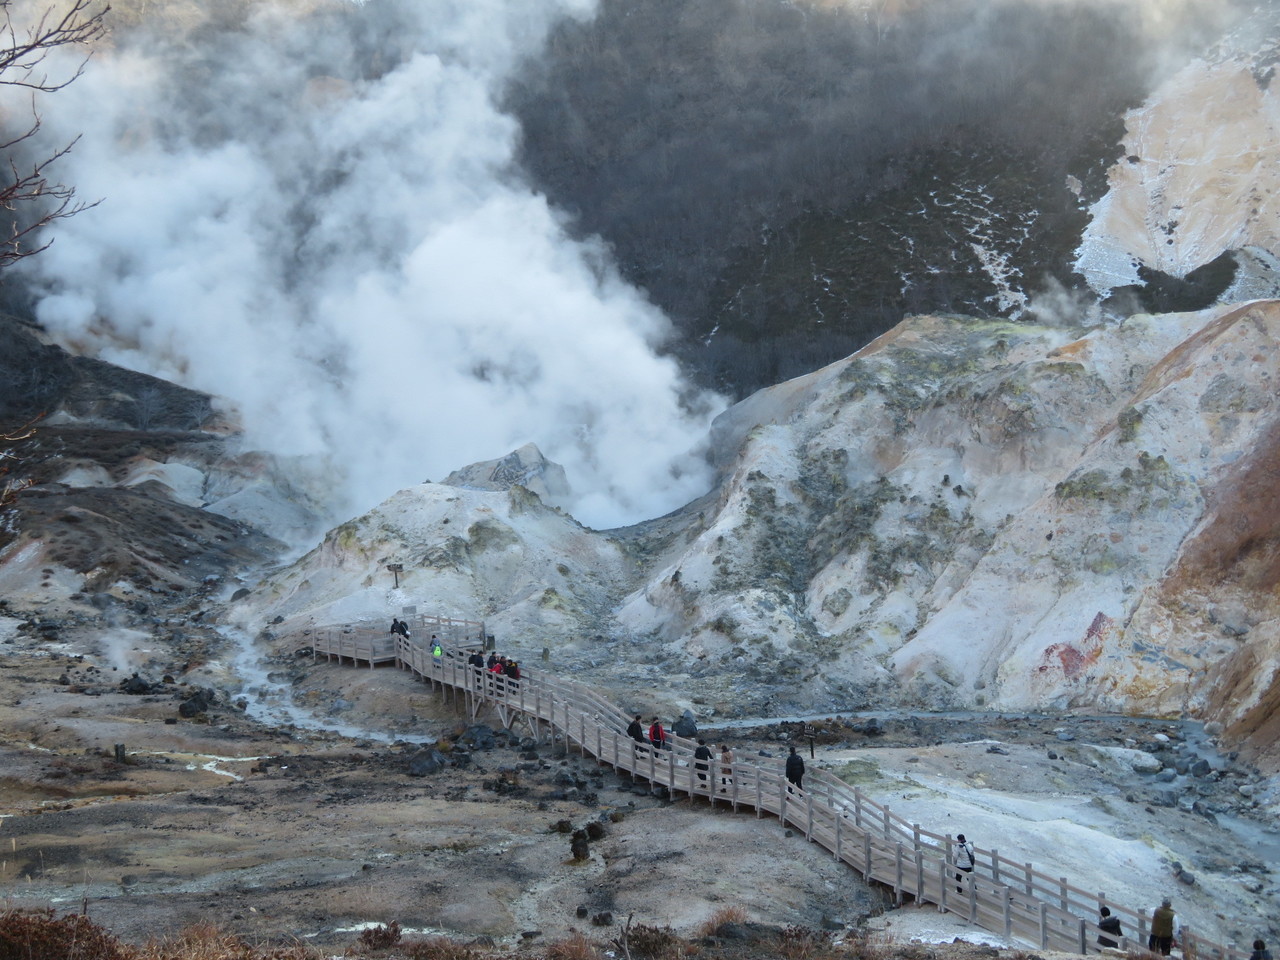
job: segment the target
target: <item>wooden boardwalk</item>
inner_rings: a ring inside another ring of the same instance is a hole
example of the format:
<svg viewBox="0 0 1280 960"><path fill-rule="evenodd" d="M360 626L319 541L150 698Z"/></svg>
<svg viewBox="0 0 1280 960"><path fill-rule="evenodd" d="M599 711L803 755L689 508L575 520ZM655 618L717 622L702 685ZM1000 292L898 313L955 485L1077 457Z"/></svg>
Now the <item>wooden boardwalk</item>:
<svg viewBox="0 0 1280 960"><path fill-rule="evenodd" d="M672 796L683 795L771 816L799 831L867 879L891 888L898 903L908 900L931 903L991 931L1045 949L1087 954L1100 952L1099 934L1118 941L1120 951L1145 950L1150 916L1113 901L1103 893L1081 890L1063 877L1053 877L991 849L975 848L975 870L965 874L955 869L952 836L933 833L894 814L826 771L809 767L802 792L783 777L780 761L769 767L747 760L734 760L726 784L718 755L704 772L695 767L695 741L671 735L669 750L654 750L625 736L631 716L589 687L522 665L520 681L478 670L465 659L484 644L482 623L418 616L408 640L362 625L319 631L310 636L313 654L356 664L394 664L460 701L472 718L490 709L506 730L522 724L538 740L559 738L600 762L667 788ZM1183 927L1180 939L1185 960L1247 960L1250 951L1205 940ZM1128 936L1101 934L1095 922L1103 905L1119 918ZM441 640L442 657L431 656L431 635Z"/></svg>

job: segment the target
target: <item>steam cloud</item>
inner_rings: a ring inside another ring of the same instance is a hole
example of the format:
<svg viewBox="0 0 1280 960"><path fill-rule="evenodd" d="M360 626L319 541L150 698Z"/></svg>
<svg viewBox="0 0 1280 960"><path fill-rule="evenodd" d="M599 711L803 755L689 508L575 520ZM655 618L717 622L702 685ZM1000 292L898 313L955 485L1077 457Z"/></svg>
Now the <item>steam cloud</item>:
<svg viewBox="0 0 1280 960"><path fill-rule="evenodd" d="M97 52L82 79L42 103L45 145L82 137L57 174L101 206L59 224L54 245L26 263L40 293L37 316L56 336L104 359L232 399L242 411L248 442L279 454L323 462L335 492L334 514L367 508L400 487L533 443L565 467L575 491L574 516L595 527L612 526L668 511L703 492L710 478L693 451L722 400L689 390L674 362L655 353L669 332L663 315L617 275L603 244L569 238L562 217L523 181L513 163L519 126L494 105L501 86L559 17L589 15L592 0L451 0L429 3L372 2L302 9L256 4L243 22L204 25L181 37L118 31L115 46Z"/></svg>

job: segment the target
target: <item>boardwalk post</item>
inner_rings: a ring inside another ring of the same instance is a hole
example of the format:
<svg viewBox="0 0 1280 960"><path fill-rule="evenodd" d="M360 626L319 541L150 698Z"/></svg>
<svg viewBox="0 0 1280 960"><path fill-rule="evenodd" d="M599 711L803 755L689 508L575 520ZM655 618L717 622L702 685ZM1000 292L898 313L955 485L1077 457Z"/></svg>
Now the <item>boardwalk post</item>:
<svg viewBox="0 0 1280 960"><path fill-rule="evenodd" d="M814 812L813 807L814 807L812 791L806 795L807 816L806 831L806 840L812 840L813 832Z"/></svg>
<svg viewBox="0 0 1280 960"><path fill-rule="evenodd" d="M861 817L862 807L862 797L860 789L855 788L854 795L854 821L856 827L862 827Z"/></svg>
<svg viewBox="0 0 1280 960"><path fill-rule="evenodd" d="M925 877L924 868L923 851L917 847L914 852L915 858L916 875L915 878L915 895L917 902L923 900L925 889Z"/></svg>
<svg viewBox="0 0 1280 960"><path fill-rule="evenodd" d="M968 908L969 906L968 918L969 922L976 923L977 917L977 886L972 873L965 873L964 877L967 882L968 888Z"/></svg>
<svg viewBox="0 0 1280 960"><path fill-rule="evenodd" d="M1068 879L1065 877L1061 877L1059 882L1060 884L1060 893L1061 909L1067 912L1070 912L1069 889Z"/></svg>
<svg viewBox="0 0 1280 960"><path fill-rule="evenodd" d="M834 854L837 861L842 860L842 823L844 818L842 813L837 813L835 820L835 833Z"/></svg>
<svg viewBox="0 0 1280 960"><path fill-rule="evenodd" d="M1034 873L1032 863L1026 863L1024 868L1025 870L1025 891L1028 896L1033 896L1034 892Z"/></svg>
<svg viewBox="0 0 1280 960"><path fill-rule="evenodd" d="M1040 949L1048 949L1049 944L1049 940L1047 918L1047 903L1040 901L1038 905L1039 941L1040 940Z"/></svg>
<svg viewBox="0 0 1280 960"><path fill-rule="evenodd" d="M940 892L938 906L939 912L946 912L948 908L948 896L949 880L947 876L946 862L942 861L938 865L939 886Z"/></svg>
<svg viewBox="0 0 1280 960"><path fill-rule="evenodd" d="M891 838L891 831L890 810L887 804L883 808L883 826L885 839L887 840Z"/></svg>
<svg viewBox="0 0 1280 960"><path fill-rule="evenodd" d="M992 881L999 884L1000 880L1000 860L998 850L993 848L990 852L992 867Z"/></svg>
<svg viewBox="0 0 1280 960"><path fill-rule="evenodd" d="M1003 930L1006 937L1012 936L1011 894L1011 892L1008 886L1001 886Z"/></svg>
<svg viewBox="0 0 1280 960"><path fill-rule="evenodd" d="M1084 918L1080 918L1078 922L1078 931L1077 946L1078 952L1082 955L1087 954L1087 930L1086 932L1087 922Z"/></svg>
<svg viewBox="0 0 1280 960"><path fill-rule="evenodd" d="M894 883L895 903L900 906L902 902L903 882L903 843L899 840L895 845L895 866Z"/></svg>
<svg viewBox="0 0 1280 960"><path fill-rule="evenodd" d="M868 880L872 879L872 859L871 838L869 833L863 832L864 862L864 878Z"/></svg>
<svg viewBox="0 0 1280 960"><path fill-rule="evenodd" d="M920 834L921 830L920 825L917 823L912 823L913 835L913 850L921 850Z"/></svg>

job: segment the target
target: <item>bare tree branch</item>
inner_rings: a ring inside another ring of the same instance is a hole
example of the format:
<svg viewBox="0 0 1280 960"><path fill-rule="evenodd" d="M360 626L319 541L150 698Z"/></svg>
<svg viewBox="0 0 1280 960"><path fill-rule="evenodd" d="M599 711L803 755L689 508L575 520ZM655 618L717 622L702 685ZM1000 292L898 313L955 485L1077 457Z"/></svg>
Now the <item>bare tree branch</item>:
<svg viewBox="0 0 1280 960"><path fill-rule="evenodd" d="M34 26L21 31L14 25L12 18L12 0L0 0L4 24L0 29L0 84L25 87L44 92L52 92L63 88L79 77L83 71L87 56L71 76L61 80L51 80L43 70L44 63L51 50L61 47L86 45L101 37L105 30L105 15L110 9L108 5L92 11L98 0L73 0L69 8L58 18L52 8L46 10Z"/></svg>
<svg viewBox="0 0 1280 960"><path fill-rule="evenodd" d="M10 445L29 439L36 433L36 425L45 415L41 413L21 426L0 434L0 474L0 508L5 508L13 504L22 490L31 485L32 481L28 478L10 479L9 475L14 463L20 463L23 459L12 452Z"/></svg>
<svg viewBox="0 0 1280 960"><path fill-rule="evenodd" d="M37 93L51 93L62 89L82 74L89 55L82 59L69 76L53 79L44 67L52 49L87 45L103 36L109 6L96 7L100 0L72 0L60 17L49 7L34 25L22 31L12 22L12 0L0 1L0 85L32 90L31 122L26 131L0 144L0 150L7 154L8 173L0 178L0 208L6 215L5 237L0 238L0 268L44 250L52 240L33 247L25 243L34 233L55 220L70 217L97 204L76 201L74 188L48 180L45 168L68 153L79 138L43 158L21 167L14 156L20 146L35 137L42 124L34 99Z"/></svg>

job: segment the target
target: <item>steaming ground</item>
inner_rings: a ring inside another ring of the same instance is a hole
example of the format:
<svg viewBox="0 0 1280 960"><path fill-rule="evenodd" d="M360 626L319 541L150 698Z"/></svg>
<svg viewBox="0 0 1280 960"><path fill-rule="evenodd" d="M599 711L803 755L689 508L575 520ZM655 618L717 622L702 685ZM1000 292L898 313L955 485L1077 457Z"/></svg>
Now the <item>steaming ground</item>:
<svg viewBox="0 0 1280 960"><path fill-rule="evenodd" d="M1193 50L1236 10L1216 0L1147 4L1013 2L969 11L936 5L738 3L696 5L678 17L587 0L451 0L426 6L404 0L225 3L206 11L126 0L114 6L111 35L76 83L37 103L44 127L30 147L44 154L80 137L57 175L99 206L57 225L57 243L25 265L38 317L62 344L220 396L245 424L247 445L293 459L296 481L311 478L335 522L370 508L395 490L534 442L567 471L572 491L559 505L598 529L663 514L707 491L709 476L697 449L723 400L691 384L718 381L735 391L848 354L909 309L996 309L1023 301L1001 276L1031 284L1066 263L1081 210L1063 185L1070 170L1097 185L1117 143L1104 132L1169 50ZM988 251L953 273L995 210L955 223L944 209L908 227L920 166L953 178L927 190L991 199L985 185L1041 179L1045 191L1007 200L1032 219L1042 202L1063 205L1064 230L1026 244L1032 255ZM1011 176L969 153L972 141L1016 144L1021 169ZM876 255L852 254L843 245L886 221L896 233L867 240ZM795 217L834 204L832 223ZM703 366L692 382L671 356ZM900 256L918 247L932 252L909 265ZM678 335L656 302L685 324Z"/></svg>
<svg viewBox="0 0 1280 960"><path fill-rule="evenodd" d="M642 292L620 280L602 243L569 238L561 215L522 180L512 160L520 130L493 103L494 92L556 19L590 12L582 0L531 5L508 0L422 5L409 3L317 4L303 16L290 5L245 4L183 37L184 25L158 11L96 52L83 77L44 105L40 147L81 137L61 174L102 204L59 226L58 243L29 264L41 323L64 342L98 357L224 396L244 420L246 445L296 459L295 471L324 478L335 519L361 512L401 487L533 442L567 470L574 493L562 502L585 523L606 527L668 511L705 491L709 478L695 451L721 400L688 387L674 361L659 355L669 324Z"/></svg>

